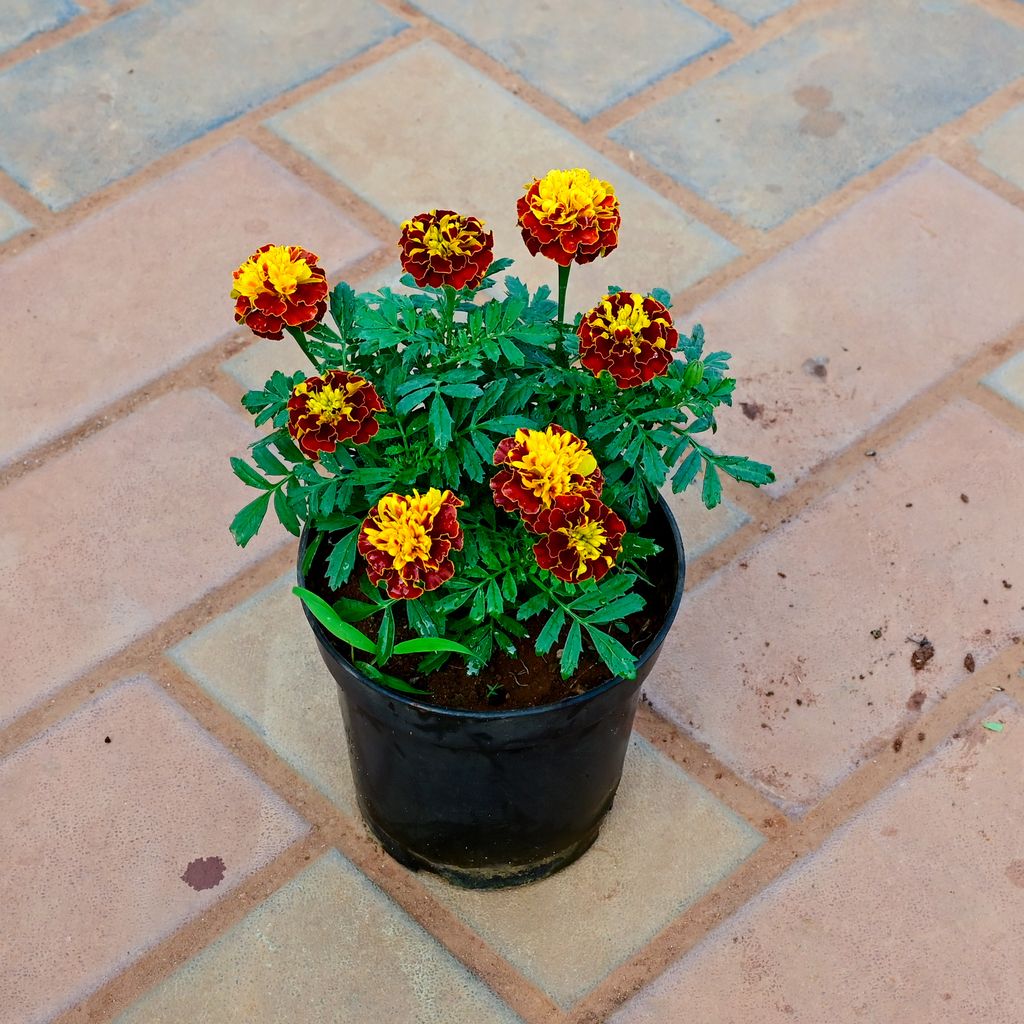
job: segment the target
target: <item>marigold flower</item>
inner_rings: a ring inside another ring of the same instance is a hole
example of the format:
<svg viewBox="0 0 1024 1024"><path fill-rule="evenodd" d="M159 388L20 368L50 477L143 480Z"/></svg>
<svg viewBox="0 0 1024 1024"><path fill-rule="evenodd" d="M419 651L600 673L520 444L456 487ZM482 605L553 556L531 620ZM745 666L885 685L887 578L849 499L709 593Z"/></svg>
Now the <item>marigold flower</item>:
<svg viewBox="0 0 1024 1024"><path fill-rule="evenodd" d="M334 452L339 444L349 440L357 444L365 443L378 432L379 426L374 414L383 410L384 406L373 385L360 376L341 370L329 370L321 377L310 377L296 385L288 402L289 416L288 431L304 453L315 459L321 451Z"/></svg>
<svg viewBox="0 0 1024 1024"><path fill-rule="evenodd" d="M598 376L603 369L610 372L619 388L628 388L640 385L665 373L673 358L671 353L678 343L678 335L667 307L652 297L636 293L618 292L604 297L599 304L582 318L577 331L580 341L580 362Z"/></svg>
<svg viewBox="0 0 1024 1024"><path fill-rule="evenodd" d="M414 279L419 287L437 287L448 285L456 289L478 287L493 259L493 234L484 230L484 222L474 217L465 217L448 210L433 210L419 215L402 223L402 235L399 242L401 265Z"/></svg>
<svg viewBox="0 0 1024 1024"><path fill-rule="evenodd" d="M278 340L282 339L284 327L297 327L305 332L321 320L326 311L328 288L325 272L318 266L316 255L298 246L277 246L268 244L263 246L233 272L234 284L230 295L235 301L235 321L247 325L257 336Z"/></svg>
<svg viewBox="0 0 1024 1024"><path fill-rule="evenodd" d="M538 564L564 582L579 583L592 578L598 581L605 576L617 558L626 529L623 520L604 503L596 499L575 495L557 497L552 507L543 510L536 516L535 529L544 535L533 547Z"/></svg>
<svg viewBox="0 0 1024 1024"><path fill-rule="evenodd" d="M603 476L586 442L556 424L551 424L545 430L519 429L514 436L499 441L494 456L494 464L504 466L490 481L495 504L506 511L519 513L528 528L534 529L533 520L540 511L553 505L556 498L565 495L580 495L595 498L599 497L604 483Z"/></svg>
<svg viewBox="0 0 1024 1024"><path fill-rule="evenodd" d="M412 495L389 494L380 499L364 521L357 543L357 549L367 562L367 576L375 586L384 579L389 598L412 600L440 586L454 575L454 566L449 556L452 550L462 550L463 534L457 518L457 510L464 503L448 490L442 491L432 488L422 495L415 489Z"/></svg>
<svg viewBox="0 0 1024 1024"><path fill-rule="evenodd" d="M618 201L610 184L594 177L584 168L568 170L555 170L525 186L527 191L517 202L518 221L526 246L532 255L542 254L564 267L572 263L585 264L616 249L621 218Z"/></svg>

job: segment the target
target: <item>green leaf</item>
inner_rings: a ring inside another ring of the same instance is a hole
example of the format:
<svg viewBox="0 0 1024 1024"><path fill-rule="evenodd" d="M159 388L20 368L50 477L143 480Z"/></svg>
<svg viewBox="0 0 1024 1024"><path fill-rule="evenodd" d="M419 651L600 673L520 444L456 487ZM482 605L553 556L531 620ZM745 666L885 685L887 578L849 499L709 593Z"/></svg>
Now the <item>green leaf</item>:
<svg viewBox="0 0 1024 1024"><path fill-rule="evenodd" d="M720 503L722 492L720 478L714 465L710 463L705 463L704 479L702 490L702 499L707 509L713 509Z"/></svg>
<svg viewBox="0 0 1024 1024"><path fill-rule="evenodd" d="M636 675L636 661L632 654L618 641L599 630L587 625L587 633L599 656L604 663L615 675L627 679L633 679Z"/></svg>
<svg viewBox="0 0 1024 1024"><path fill-rule="evenodd" d="M355 666L369 678L380 684L399 691L419 695L429 695L429 691L415 688L407 682L401 679L383 672L373 665L364 661L355 661Z"/></svg>
<svg viewBox="0 0 1024 1024"><path fill-rule="evenodd" d="M587 617L588 623L594 625L601 624L623 619L629 615L641 610L646 604L641 594L632 593L599 608L591 615Z"/></svg>
<svg viewBox="0 0 1024 1024"><path fill-rule="evenodd" d="M576 671L582 648L581 630L579 622L573 622L567 635L560 662L562 679L568 679Z"/></svg>
<svg viewBox="0 0 1024 1024"><path fill-rule="evenodd" d="M395 645L393 651L395 655L422 653L447 652L456 653L468 658L475 658L474 652L458 642L438 637L422 637L403 641Z"/></svg>
<svg viewBox="0 0 1024 1024"><path fill-rule="evenodd" d="M324 533L317 532L305 551L301 565L301 571L304 577L308 575L314 558L323 539Z"/></svg>
<svg viewBox="0 0 1024 1024"><path fill-rule="evenodd" d="M269 449L265 444L259 444L252 449L253 459L262 470L270 475L279 476L287 476L290 471Z"/></svg>
<svg viewBox="0 0 1024 1024"><path fill-rule="evenodd" d="M369 653L374 653L376 649L374 642L353 626L345 622L323 598L307 589L297 586L291 591L302 600L311 613L331 634L347 643L354 648Z"/></svg>
<svg viewBox="0 0 1024 1024"><path fill-rule="evenodd" d="M655 300L659 302L667 308L671 308L672 305L670 292L662 288L655 288L651 290L650 294Z"/></svg>
<svg viewBox="0 0 1024 1024"><path fill-rule="evenodd" d="M740 481L751 483L758 486L775 482L775 472L766 464L754 461L746 457L732 456L719 456L715 461L717 466L727 474Z"/></svg>
<svg viewBox="0 0 1024 1024"><path fill-rule="evenodd" d="M1002 732L1004 729L1004 724L997 721L987 721L983 723L983 727L987 730L995 732Z"/></svg>
<svg viewBox="0 0 1024 1024"><path fill-rule="evenodd" d="M235 474L242 481L249 486L267 490L271 489L275 486L265 479L254 469L240 458L234 457L230 457L230 463Z"/></svg>
<svg viewBox="0 0 1024 1024"><path fill-rule="evenodd" d="M547 654L554 645L557 640L565 622L566 614L562 608L557 608L551 615L537 638L535 649L538 654Z"/></svg>
<svg viewBox="0 0 1024 1024"><path fill-rule="evenodd" d="M344 621L353 623L361 621L382 610L380 605L349 598L341 598L333 603L333 608Z"/></svg>
<svg viewBox="0 0 1024 1024"><path fill-rule="evenodd" d="M283 489L279 488L274 491L274 507L279 520L286 530L295 536L299 536L301 532L300 521L288 501Z"/></svg>
<svg viewBox="0 0 1024 1024"><path fill-rule="evenodd" d="M395 632L395 624L393 610L389 605L385 610L380 626L376 644L375 661L378 666L385 664L390 658L394 646Z"/></svg>
<svg viewBox="0 0 1024 1024"><path fill-rule="evenodd" d="M453 420L450 412L440 395L436 395L430 404L429 417L429 422L433 435L434 444L442 451L446 449L451 441L452 437Z"/></svg>
<svg viewBox="0 0 1024 1024"><path fill-rule="evenodd" d="M549 600L547 594L543 592L539 592L527 600L524 604L520 606L517 617L520 621L524 621L538 613L543 609L548 606Z"/></svg>
<svg viewBox="0 0 1024 1024"><path fill-rule="evenodd" d="M329 586L336 591L349 579L355 562L359 530L353 530L335 543L328 562L327 571L327 581Z"/></svg>
<svg viewBox="0 0 1024 1024"><path fill-rule="evenodd" d="M701 454L693 449L674 474L672 478L672 492L678 494L685 490L693 481L696 477L702 464Z"/></svg>
<svg viewBox="0 0 1024 1024"><path fill-rule="evenodd" d="M270 492L266 492L248 504L236 514L230 525L230 530L237 544L244 547L259 530L269 506L271 496Z"/></svg>

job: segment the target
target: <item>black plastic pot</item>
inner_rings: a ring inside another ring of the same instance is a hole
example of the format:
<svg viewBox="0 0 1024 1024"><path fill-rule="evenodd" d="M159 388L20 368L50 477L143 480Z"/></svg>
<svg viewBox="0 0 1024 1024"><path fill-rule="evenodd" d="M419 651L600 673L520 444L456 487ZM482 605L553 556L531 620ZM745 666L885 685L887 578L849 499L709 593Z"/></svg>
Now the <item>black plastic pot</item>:
<svg viewBox="0 0 1024 1024"><path fill-rule="evenodd" d="M432 870L459 886L496 889L545 877L577 859L594 841L618 787L642 683L652 669L680 604L686 564L679 531L664 501L658 501L643 532L662 545L663 574L674 581L664 623L639 660L636 680L610 679L587 692L543 707L511 710L466 711L433 706L369 680L346 659L342 645L305 611L325 663L338 684L357 798L363 818L389 854L408 867ZM307 585L300 565L309 539L307 530L299 544L299 585Z"/></svg>

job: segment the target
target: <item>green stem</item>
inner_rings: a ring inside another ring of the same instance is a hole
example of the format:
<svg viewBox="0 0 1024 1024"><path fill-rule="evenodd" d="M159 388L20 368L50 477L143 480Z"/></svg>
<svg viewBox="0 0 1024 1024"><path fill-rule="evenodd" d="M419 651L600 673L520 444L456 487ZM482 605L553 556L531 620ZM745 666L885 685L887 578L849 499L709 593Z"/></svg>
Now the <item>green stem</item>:
<svg viewBox="0 0 1024 1024"><path fill-rule="evenodd" d="M558 319L560 324L564 323L565 319L565 307L567 286L571 269L571 264L564 266L559 265L558 282Z"/></svg>
<svg viewBox="0 0 1024 1024"><path fill-rule="evenodd" d="M445 299L443 320L444 332L444 342L446 351L449 346L454 326L454 317L458 298L458 294L454 288L449 285L444 285L444 291Z"/></svg>
<svg viewBox="0 0 1024 1024"><path fill-rule="evenodd" d="M310 350L309 346L309 342L303 331L296 327L286 327L288 332L294 339L304 354L309 360L319 375L321 369L319 363Z"/></svg>

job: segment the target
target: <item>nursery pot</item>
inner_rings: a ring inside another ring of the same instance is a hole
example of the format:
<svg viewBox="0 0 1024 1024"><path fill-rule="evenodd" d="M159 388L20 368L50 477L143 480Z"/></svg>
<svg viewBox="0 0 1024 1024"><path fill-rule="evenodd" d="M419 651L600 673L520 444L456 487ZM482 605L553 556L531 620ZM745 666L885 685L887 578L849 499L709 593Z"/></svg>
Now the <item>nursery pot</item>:
<svg viewBox="0 0 1024 1024"><path fill-rule="evenodd" d="M679 530L668 508L660 498L643 531L664 548L657 557L669 601L664 622L638 660L636 679L611 678L584 693L551 704L523 709L472 711L433 706L367 679L345 656L345 647L305 610L321 654L338 685L358 803L366 823L390 855L408 867L429 869L458 885L475 888L506 887L545 877L577 859L594 841L618 787L641 687L654 665L680 603L686 570ZM300 541L298 582L307 586L301 563L311 535L307 527Z"/></svg>

